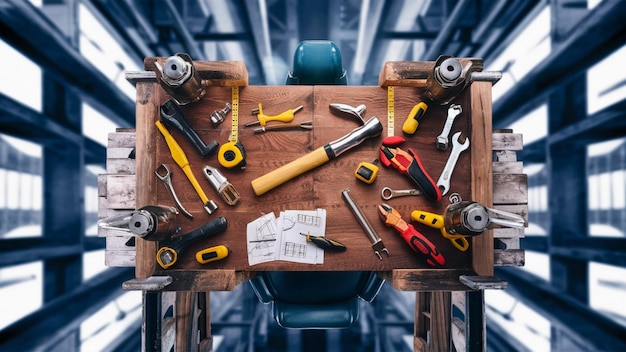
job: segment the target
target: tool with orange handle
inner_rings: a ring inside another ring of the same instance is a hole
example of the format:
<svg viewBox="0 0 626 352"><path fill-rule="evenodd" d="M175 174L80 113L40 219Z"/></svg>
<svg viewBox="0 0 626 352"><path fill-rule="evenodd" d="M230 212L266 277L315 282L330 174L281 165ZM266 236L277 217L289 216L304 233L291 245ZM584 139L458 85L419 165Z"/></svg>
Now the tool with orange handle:
<svg viewBox="0 0 626 352"><path fill-rule="evenodd" d="M378 207L380 217L386 225L392 227L398 231L403 238L416 253L420 253L424 255L428 264L434 267L442 267L445 263L445 259L433 243L411 225L402 219L398 211L387 204L383 204Z"/></svg>
<svg viewBox="0 0 626 352"><path fill-rule="evenodd" d="M190 167L189 162L183 150L166 128L161 121L156 121L155 124L164 137L170 151L172 158L183 171L187 177L194 189L201 199L208 214L212 214L218 207L216 203L208 198L202 189L197 180Z"/></svg>

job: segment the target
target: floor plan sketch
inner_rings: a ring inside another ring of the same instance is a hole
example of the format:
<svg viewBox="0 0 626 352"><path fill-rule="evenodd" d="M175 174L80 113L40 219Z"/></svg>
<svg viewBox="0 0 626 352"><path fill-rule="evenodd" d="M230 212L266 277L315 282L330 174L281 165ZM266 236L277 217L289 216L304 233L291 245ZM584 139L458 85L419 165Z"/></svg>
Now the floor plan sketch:
<svg viewBox="0 0 626 352"><path fill-rule="evenodd" d="M265 214L247 225L247 243L249 264L253 265L275 260L281 260L314 264L323 264L324 251L310 242L306 242L306 237L301 234L311 233L320 236L324 236L326 224L326 211L319 208L313 211L293 210L288 210L280 213L280 217L276 218L273 213Z"/></svg>

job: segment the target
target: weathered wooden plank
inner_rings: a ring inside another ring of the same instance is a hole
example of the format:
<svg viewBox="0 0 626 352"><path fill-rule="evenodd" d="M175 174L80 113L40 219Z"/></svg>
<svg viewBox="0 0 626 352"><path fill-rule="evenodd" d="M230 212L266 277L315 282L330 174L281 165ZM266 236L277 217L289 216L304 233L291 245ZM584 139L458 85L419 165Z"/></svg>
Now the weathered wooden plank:
<svg viewBox="0 0 626 352"><path fill-rule="evenodd" d="M135 255L135 251L113 251L105 250L105 265L112 267L134 267L136 264Z"/></svg>
<svg viewBox="0 0 626 352"><path fill-rule="evenodd" d="M159 116L159 110L163 97L162 89L157 89L157 83L147 82L138 82L136 86L136 126L137 130L136 137L136 156L144 156L137 158L136 169L137 180L141 180L141 183L136 183L137 191L137 201L135 205L138 208L148 205L157 204L157 198L156 183L147 181L154 179L154 171L156 168L156 161L154 155L156 151L156 140L155 136L159 134L154 123L155 116ZM136 277L143 278L151 276L154 272L156 268L156 262L154 259L157 249L157 243L150 241L146 241L139 239L137 242L137 254Z"/></svg>
<svg viewBox="0 0 626 352"><path fill-rule="evenodd" d="M426 87L426 80L433 70L435 66L435 61L389 61L384 64L379 75L379 86L385 88L389 86ZM482 59L470 58L457 58L463 67L470 61L474 62L472 67L482 71Z"/></svg>
<svg viewBox="0 0 626 352"><path fill-rule="evenodd" d="M127 236L116 236L106 236L106 249L114 251L130 251L135 252L135 246L130 246L126 244L134 237L129 235Z"/></svg>
<svg viewBox="0 0 626 352"><path fill-rule="evenodd" d="M450 292L437 291L431 293L431 306L430 304L431 322L430 339L429 349L433 351L449 351L451 319L451 315Z"/></svg>
<svg viewBox="0 0 626 352"><path fill-rule="evenodd" d="M507 150L501 150L497 151L493 151L493 160L496 162L513 162L517 161L517 154L515 151Z"/></svg>
<svg viewBox="0 0 626 352"><path fill-rule="evenodd" d="M523 229L509 228L496 228L492 230L494 234L494 238L518 238L525 237L525 230Z"/></svg>
<svg viewBox="0 0 626 352"><path fill-rule="evenodd" d="M520 249L520 242L519 237L515 237L517 238L494 238L495 243L494 244L494 248L500 249L504 249L508 250L513 249Z"/></svg>
<svg viewBox="0 0 626 352"><path fill-rule="evenodd" d="M503 162L500 161L492 163L493 174L519 174L523 173L523 162Z"/></svg>
<svg viewBox="0 0 626 352"><path fill-rule="evenodd" d="M176 340L175 351L190 351L192 346L191 342L192 330L192 321L195 316L194 312L196 303L196 292L184 291L182 292L176 292L176 331L181 333L176 333Z"/></svg>
<svg viewBox="0 0 626 352"><path fill-rule="evenodd" d="M107 186L106 179L107 174L100 174L97 176L98 188L98 197L105 197L107 196L106 189L106 184Z"/></svg>
<svg viewBox="0 0 626 352"><path fill-rule="evenodd" d="M508 133L501 133L494 132L492 135L492 150L497 151L509 150L516 151L523 150L523 145L522 134Z"/></svg>
<svg viewBox="0 0 626 352"><path fill-rule="evenodd" d="M471 135L472 147L470 148L472 164L471 171L472 199L490 208L494 201L494 195L495 185L492 186L492 161L484 157L492 152L492 140L491 136L492 126L492 99L491 90L493 85L489 82L473 82L470 88L472 126ZM493 276L493 259L491 255L485 255L485 248L493 248L493 234L491 230L487 230L480 236L473 237L471 245L473 270L479 275L488 276Z"/></svg>
<svg viewBox="0 0 626 352"><path fill-rule="evenodd" d="M506 288L507 282L492 276L486 276L464 275L459 276L459 281L466 285L470 288L474 290L495 289L502 289Z"/></svg>
<svg viewBox="0 0 626 352"><path fill-rule="evenodd" d="M528 180L526 174L517 174L513 175L503 174L495 174L493 177L493 203L505 205L508 204L526 204L528 201Z"/></svg>
<svg viewBox="0 0 626 352"><path fill-rule="evenodd" d="M391 283L394 288L401 291L433 291L437 290L444 291L460 291L467 290L467 287L458 281L459 275L475 275L475 273L469 270L449 269L427 270L401 269L396 269L391 272L379 272L378 275L385 279L387 282Z"/></svg>
<svg viewBox="0 0 626 352"><path fill-rule="evenodd" d="M136 203L136 175L107 175L107 194L108 208L113 209L135 209Z"/></svg>
<svg viewBox="0 0 626 352"><path fill-rule="evenodd" d="M494 250L494 266L524 266L525 262L525 251L520 249L514 249L510 250Z"/></svg>
<svg viewBox="0 0 626 352"><path fill-rule="evenodd" d="M451 340L455 351L466 351L465 323L457 317L452 317L450 335L451 333Z"/></svg>
<svg viewBox="0 0 626 352"><path fill-rule="evenodd" d="M248 72L244 63L240 61L194 61L194 66L203 84L211 86L237 86L242 87L248 85ZM154 61L158 61L163 67L167 57L148 57L144 59L144 70L155 71Z"/></svg>
<svg viewBox="0 0 626 352"><path fill-rule="evenodd" d="M116 132L108 134L107 148L134 148L136 145L136 136L134 130L125 130L121 132L119 128Z"/></svg>
<svg viewBox="0 0 626 352"><path fill-rule="evenodd" d="M132 175L136 174L136 160L127 158L121 159L108 158L106 161L106 170L107 174L112 175Z"/></svg>
<svg viewBox="0 0 626 352"><path fill-rule="evenodd" d="M161 313L163 316L161 317L163 322L161 326L161 352L180 351L175 348L176 341L177 303L176 305L177 293L175 292L161 292ZM173 316L165 316L171 308Z"/></svg>
<svg viewBox="0 0 626 352"><path fill-rule="evenodd" d="M162 290L174 280L169 276L152 276L150 277L141 279L137 279L137 278L125 281L122 285L123 290L157 291ZM175 296L171 298L170 306L175 300ZM165 296L170 297L171 295Z"/></svg>

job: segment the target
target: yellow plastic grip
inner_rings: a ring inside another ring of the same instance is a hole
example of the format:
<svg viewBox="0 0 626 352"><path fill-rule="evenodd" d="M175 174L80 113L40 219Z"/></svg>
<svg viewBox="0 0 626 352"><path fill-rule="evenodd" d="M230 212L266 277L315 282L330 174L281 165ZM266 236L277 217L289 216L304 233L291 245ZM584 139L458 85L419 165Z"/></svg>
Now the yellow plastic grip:
<svg viewBox="0 0 626 352"><path fill-rule="evenodd" d="M262 195L276 187L296 177L321 165L330 160L323 146L281 167L251 181L252 188L257 196Z"/></svg>
<svg viewBox="0 0 626 352"><path fill-rule="evenodd" d="M198 251L195 256L198 263L205 264L211 262L218 261L225 258L229 255L229 249L224 245L220 245L208 248Z"/></svg>
<svg viewBox="0 0 626 352"><path fill-rule="evenodd" d="M274 121L278 121L287 123L293 121L296 112L292 109L287 110L277 115L265 115L263 112L261 103L259 103L258 108L259 112L257 118L261 126L266 126L267 122Z"/></svg>
<svg viewBox="0 0 626 352"><path fill-rule="evenodd" d="M413 107L403 124L402 129L403 132L410 135L414 134L418 127L420 122L428 107L424 102L420 102Z"/></svg>
<svg viewBox="0 0 626 352"><path fill-rule="evenodd" d="M161 121L156 121L155 124L165 139L173 159L182 170L185 174L196 192L201 199L204 205L205 204L210 201L199 184L189 165L186 155L181 147L171 135L167 129Z"/></svg>
<svg viewBox="0 0 626 352"><path fill-rule="evenodd" d="M436 214L424 211L415 210L411 214L411 219L418 222L428 226L432 228L440 229L442 236L450 241L458 250L462 251L466 251L469 247L469 243L465 236L459 235L453 235L448 233L445 228L444 219L441 215Z"/></svg>

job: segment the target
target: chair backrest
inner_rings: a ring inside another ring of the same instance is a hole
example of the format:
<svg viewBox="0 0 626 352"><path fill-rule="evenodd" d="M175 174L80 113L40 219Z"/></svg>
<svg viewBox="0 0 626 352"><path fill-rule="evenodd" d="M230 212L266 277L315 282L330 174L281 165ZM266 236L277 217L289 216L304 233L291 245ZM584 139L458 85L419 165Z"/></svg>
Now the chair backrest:
<svg viewBox="0 0 626 352"><path fill-rule="evenodd" d="M286 85L347 85L347 73L343 68L342 63L341 52L334 42L323 40L313 40L300 42L294 54L292 70L288 74Z"/></svg>

